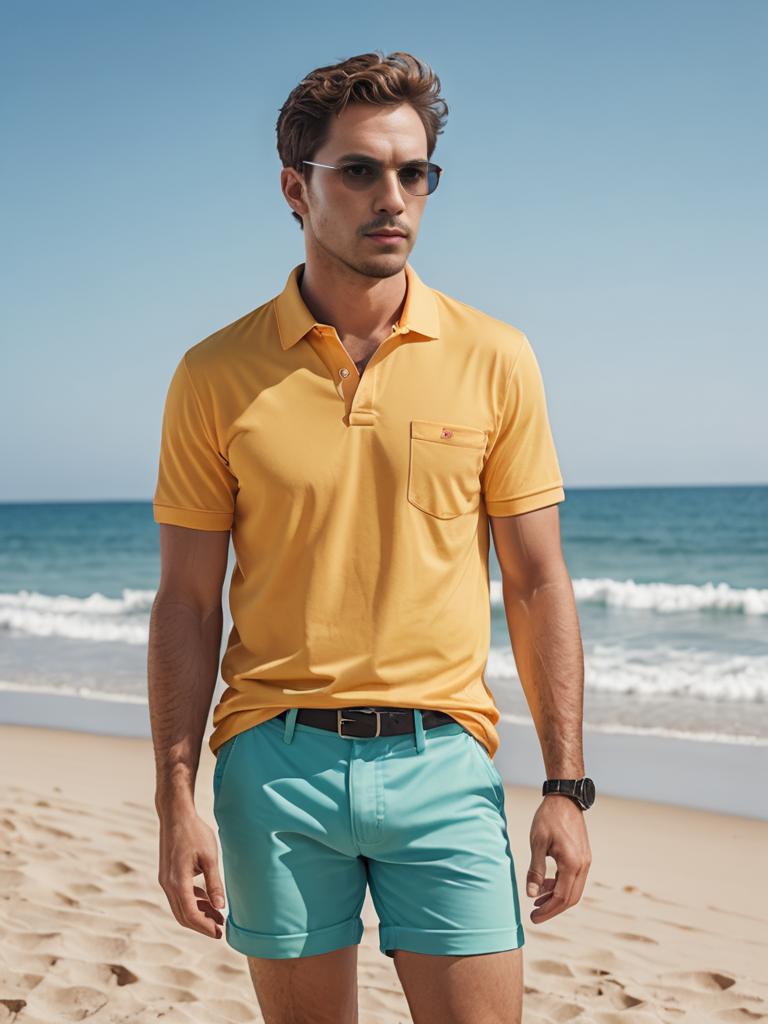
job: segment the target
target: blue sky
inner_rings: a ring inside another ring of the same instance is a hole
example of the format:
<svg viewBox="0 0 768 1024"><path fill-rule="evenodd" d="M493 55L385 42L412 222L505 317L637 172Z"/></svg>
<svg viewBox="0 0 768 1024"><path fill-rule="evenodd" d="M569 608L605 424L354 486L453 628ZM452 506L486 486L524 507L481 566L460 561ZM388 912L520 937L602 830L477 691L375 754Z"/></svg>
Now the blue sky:
<svg viewBox="0 0 768 1024"><path fill-rule="evenodd" d="M446 169L440 189L428 203L411 262L425 282L526 331L540 361L565 487L768 482L766 387L766 133L761 129L768 92L768 4L755 0L632 0L368 5L296 2L282 7L248 2L5 2L0 13L0 106L2 113L2 267L0 414L5 445L0 500L152 498L163 401L172 370L184 349L280 292L290 269L304 259L303 237L280 193L274 122L292 87L312 68L370 50L409 50L428 62L439 75L450 113L433 157Z"/></svg>

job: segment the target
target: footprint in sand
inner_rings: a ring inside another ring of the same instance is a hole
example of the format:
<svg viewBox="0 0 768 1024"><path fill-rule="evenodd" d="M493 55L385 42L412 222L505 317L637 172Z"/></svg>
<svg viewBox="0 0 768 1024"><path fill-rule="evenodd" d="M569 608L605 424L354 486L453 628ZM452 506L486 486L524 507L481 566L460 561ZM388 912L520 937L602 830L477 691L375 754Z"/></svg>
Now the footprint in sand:
<svg viewBox="0 0 768 1024"><path fill-rule="evenodd" d="M94 883L87 882L83 883L78 883L74 882L69 884L69 888L79 896L98 895L104 891L102 887Z"/></svg>
<svg viewBox="0 0 768 1024"><path fill-rule="evenodd" d="M179 987L190 987L201 981L201 975L189 969L167 964L160 964L146 967L142 973L142 978L161 984L169 984Z"/></svg>
<svg viewBox="0 0 768 1024"><path fill-rule="evenodd" d="M57 931L45 932L23 931L12 931L7 934L5 940L7 944L23 950L34 950L44 943L60 937L61 933Z"/></svg>
<svg viewBox="0 0 768 1024"><path fill-rule="evenodd" d="M559 1003L552 1008L548 1010L547 1019L555 1024L565 1024L578 1018L584 1013L585 1008L582 1004L563 1002L565 1003Z"/></svg>
<svg viewBox="0 0 768 1024"><path fill-rule="evenodd" d="M98 989L83 985L73 985L36 991L32 1000L28 1001L30 1010L35 1017L50 1021L79 1020L94 1014L108 1002L108 996Z"/></svg>
<svg viewBox="0 0 768 1024"><path fill-rule="evenodd" d="M13 968L22 973L41 971L43 978L48 972L57 962L59 957L47 954L32 954L14 950L7 946L3 946L3 963L4 969ZM31 974L32 978L38 975Z"/></svg>
<svg viewBox="0 0 768 1024"><path fill-rule="evenodd" d="M655 945L659 944L657 940L639 933L625 932L619 932L617 933L613 933L615 937L626 940L636 942L642 942Z"/></svg>
<svg viewBox="0 0 768 1024"><path fill-rule="evenodd" d="M533 960L529 967L534 971L538 971L544 974L558 976L573 978L574 973L568 964L560 961L540 960Z"/></svg>
<svg viewBox="0 0 768 1024"><path fill-rule="evenodd" d="M124 937L95 932L73 931L68 937L68 955L96 960L106 957L113 961L117 961L129 952L130 942Z"/></svg>
<svg viewBox="0 0 768 1024"><path fill-rule="evenodd" d="M200 1001L202 995L186 988L152 983L142 981L141 996L142 1001L145 1005L152 1004L165 1000L171 1003L191 1003Z"/></svg>
<svg viewBox="0 0 768 1024"><path fill-rule="evenodd" d="M116 977L118 986L133 984L139 981L139 977L123 965L119 964L108 964L106 965L114 976Z"/></svg>
<svg viewBox="0 0 768 1024"><path fill-rule="evenodd" d="M138 943L132 959L136 962L155 964L159 961L171 961L188 958L188 953L173 944L164 942L144 941Z"/></svg>
<svg viewBox="0 0 768 1024"><path fill-rule="evenodd" d="M736 983L736 979L728 975L713 971L700 971L696 972L668 972L660 975L661 982L665 985L681 985L687 988L703 992L722 991L730 988Z"/></svg>
<svg viewBox="0 0 768 1024"><path fill-rule="evenodd" d="M134 913L138 910L140 910L167 918L168 907L159 902L153 902L144 898L114 897L104 897L100 902L100 906L110 910L119 911L123 910Z"/></svg>
<svg viewBox="0 0 768 1024"><path fill-rule="evenodd" d="M30 992L40 984L44 979L45 975L31 973L27 971L14 971L3 965L0 965L0 990L9 990L22 991L26 993Z"/></svg>
<svg viewBox="0 0 768 1024"><path fill-rule="evenodd" d="M103 864L100 870L112 877L117 877L128 874L135 873L136 869L122 860L109 860Z"/></svg>
<svg viewBox="0 0 768 1024"><path fill-rule="evenodd" d="M236 967L227 963L215 964L214 972L224 977L235 979L245 975L247 968L243 967Z"/></svg>
<svg viewBox="0 0 768 1024"><path fill-rule="evenodd" d="M81 906L80 900L71 896L66 893L54 890L52 896L66 907L73 908Z"/></svg>
<svg viewBox="0 0 768 1024"><path fill-rule="evenodd" d="M620 1006L625 1009L627 1009L645 1004L646 1000L631 995L625 992L615 992L615 998Z"/></svg>
<svg viewBox="0 0 768 1024"><path fill-rule="evenodd" d="M606 1006L619 1010L626 1010L645 1005L647 1000L630 994L624 991L624 984L616 979L606 978L602 983L590 985L578 985L574 994L585 999L591 1004L599 999L599 1005Z"/></svg>
<svg viewBox="0 0 768 1024"><path fill-rule="evenodd" d="M25 1000L18 998L0 998L0 1006L4 1006L10 1013L15 1015L20 1013L27 1005Z"/></svg>

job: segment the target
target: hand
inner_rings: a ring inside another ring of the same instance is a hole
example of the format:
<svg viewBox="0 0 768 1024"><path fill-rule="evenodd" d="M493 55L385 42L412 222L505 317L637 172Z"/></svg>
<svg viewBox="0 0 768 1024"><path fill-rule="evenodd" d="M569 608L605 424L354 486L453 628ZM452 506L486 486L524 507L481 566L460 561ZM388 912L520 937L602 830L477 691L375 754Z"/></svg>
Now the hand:
<svg viewBox="0 0 768 1024"><path fill-rule="evenodd" d="M530 920L536 924L540 924L576 904L581 898L591 862L591 851L584 821L584 812L570 797L554 793L544 797L534 817L530 832L531 860L526 879L527 896L538 896ZM545 877L547 854L555 860L557 869L554 879Z"/></svg>
<svg viewBox="0 0 768 1024"><path fill-rule="evenodd" d="M180 815L160 817L160 863L158 880L166 895L174 915L180 924L210 937L221 938L224 918L216 907L224 907L224 889L218 870L218 849L214 832L193 810ZM200 873L204 875L205 889L193 884L193 878Z"/></svg>

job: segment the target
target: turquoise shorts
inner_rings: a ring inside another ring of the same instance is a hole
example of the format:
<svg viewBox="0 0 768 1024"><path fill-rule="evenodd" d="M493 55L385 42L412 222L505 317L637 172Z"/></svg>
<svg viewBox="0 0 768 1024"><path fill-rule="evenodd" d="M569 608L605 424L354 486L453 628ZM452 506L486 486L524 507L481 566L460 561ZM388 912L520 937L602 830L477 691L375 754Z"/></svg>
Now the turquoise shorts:
<svg viewBox="0 0 768 1024"><path fill-rule="evenodd" d="M213 784L214 813L219 830L227 904L225 934L228 944L248 957L292 958L316 955L361 942L364 930L361 913L368 885L378 917L380 952L393 957L396 948L429 954L468 955L509 950L525 944L514 867L507 831L503 782L484 746L456 721L425 730L417 708L414 733L368 738L345 738L332 731L296 722L295 708L283 719L276 717L233 736L218 748Z"/></svg>

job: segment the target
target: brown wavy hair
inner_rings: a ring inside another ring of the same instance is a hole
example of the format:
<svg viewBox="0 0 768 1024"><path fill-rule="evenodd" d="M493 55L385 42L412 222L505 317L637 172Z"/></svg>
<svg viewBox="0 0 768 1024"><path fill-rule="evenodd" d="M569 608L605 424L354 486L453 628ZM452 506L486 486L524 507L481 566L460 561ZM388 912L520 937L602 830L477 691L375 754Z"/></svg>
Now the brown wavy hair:
<svg viewBox="0 0 768 1024"><path fill-rule="evenodd" d="M349 103L366 103L379 106L394 106L407 102L416 110L425 127L429 159L434 151L438 135L443 131L448 112L447 103L439 96L440 80L428 65L411 54L403 51L396 51L385 56L381 50L351 57L337 64L320 67L312 71L295 86L280 110L276 125L278 153L283 166L301 170L303 160L310 160L326 141L330 133L332 115L339 115ZM291 214L303 228L303 219L292 209ZM312 166L305 169L305 180L309 183Z"/></svg>

